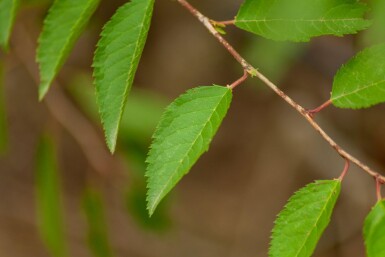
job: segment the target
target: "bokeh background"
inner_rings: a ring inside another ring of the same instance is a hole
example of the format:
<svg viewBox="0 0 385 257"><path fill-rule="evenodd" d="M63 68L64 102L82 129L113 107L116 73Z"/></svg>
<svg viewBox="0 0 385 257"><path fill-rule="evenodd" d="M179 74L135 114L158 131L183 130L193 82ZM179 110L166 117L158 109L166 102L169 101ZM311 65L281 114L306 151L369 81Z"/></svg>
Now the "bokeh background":
<svg viewBox="0 0 385 257"><path fill-rule="evenodd" d="M235 90L232 106L210 148L160 207L152 219L148 219L145 208L145 196L144 161L152 133L165 106L185 90L199 85L228 84L242 75L242 69L205 29L202 25L175 1L167 0L157 1L149 36L126 109L116 154L112 157L107 151L95 103L91 66L93 54L102 26L125 1L103 1L65 64L45 101L37 102L37 66L35 59L36 42L50 1L30 0L22 3L14 26L9 52L0 52L2 76L1 90L0 223L0 256L24 257L73 256L159 257L163 256L226 257L267 256L270 234L274 219L292 193L316 179L330 179L338 177L345 163L294 110L256 79L249 79ZM229 26L226 37L245 58L278 84L280 88L306 108L314 108L329 99L333 77L339 67L364 46L379 41L385 34L376 27L369 32L343 38L331 37L319 37L306 44L280 43L265 40ZM374 180L353 165L343 183L343 189L331 222L315 252L315 257L365 257L362 235L363 220L376 200ZM385 170L385 135L384 104L369 109L354 111L329 107L315 117L338 143L372 167L381 171ZM214 20L227 20L234 17L242 1L191 0L192 4ZM44 185L44 175L35 171L46 161L56 168L49 173L57 184ZM62 219L56 222L46 218L50 213ZM52 254L53 249L64 249L65 254ZM52 236L48 240L43 235L48 227ZM48 201L57 199L55 205L43 205Z"/></svg>

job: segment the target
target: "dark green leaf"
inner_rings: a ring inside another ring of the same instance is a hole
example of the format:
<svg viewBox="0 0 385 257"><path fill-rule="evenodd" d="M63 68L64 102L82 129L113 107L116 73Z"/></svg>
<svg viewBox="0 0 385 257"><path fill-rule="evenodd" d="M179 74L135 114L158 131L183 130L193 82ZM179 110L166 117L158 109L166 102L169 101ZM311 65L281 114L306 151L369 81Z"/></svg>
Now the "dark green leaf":
<svg viewBox="0 0 385 257"><path fill-rule="evenodd" d="M368 48L359 53L341 68L335 76L333 86L331 98L334 105L341 108L351 108L355 109L368 107L385 101L385 44L381 44L370 48Z"/></svg>
<svg viewBox="0 0 385 257"><path fill-rule="evenodd" d="M91 250L95 257L111 257L113 256L108 240L108 231L104 211L104 206L102 198L100 194L93 190L87 189L83 201L83 207L86 215L88 226L88 243Z"/></svg>
<svg viewBox="0 0 385 257"><path fill-rule="evenodd" d="M340 192L341 184L340 180L325 180L312 183L301 189L292 196L289 200L283 211L277 217L272 234L272 239L269 254L270 257L307 257L311 256L323 232L329 223L332 212Z"/></svg>
<svg viewBox="0 0 385 257"><path fill-rule="evenodd" d="M140 58L146 41L147 35L150 25L154 2L154 0L133 0L119 8L108 23L104 27L94 58L94 73L96 92L101 118L105 133L107 145L112 153L115 149L118 131L126 99L131 87Z"/></svg>
<svg viewBox="0 0 385 257"><path fill-rule="evenodd" d="M216 86L208 86L198 87L190 90L176 99L173 103L168 106L154 134L150 152L146 161L148 164L146 175L148 178L147 185L148 189L147 200L148 204L147 207L151 216L161 200L190 169L202 154L208 150L210 142L218 129L229 108L232 97L232 92L228 87Z"/></svg>
<svg viewBox="0 0 385 257"><path fill-rule="evenodd" d="M364 229L364 236L366 248L367 257L385 257L385 200L381 200L383 201L379 201L371 211L365 220Z"/></svg>
<svg viewBox="0 0 385 257"><path fill-rule="evenodd" d="M242 29L270 39L281 41L308 41L313 37L324 35L332 35L341 36L345 34L352 34L368 27L370 23L362 18L366 10L366 6L354 0L314 0L310 1L306 0L245 0L238 13L235 21L235 25Z"/></svg>
<svg viewBox="0 0 385 257"><path fill-rule="evenodd" d="M62 208L60 194L61 194L60 183L58 173L55 152L55 148L49 138L43 137L39 145L37 156L36 179L36 190L37 214L38 224L41 236L50 253L55 257L66 257L67 253L62 214Z"/></svg>
<svg viewBox="0 0 385 257"><path fill-rule="evenodd" d="M5 49L7 48L10 35L13 24L16 14L17 8L19 4L19 0L1 0L0 3L0 46L1 46Z"/></svg>

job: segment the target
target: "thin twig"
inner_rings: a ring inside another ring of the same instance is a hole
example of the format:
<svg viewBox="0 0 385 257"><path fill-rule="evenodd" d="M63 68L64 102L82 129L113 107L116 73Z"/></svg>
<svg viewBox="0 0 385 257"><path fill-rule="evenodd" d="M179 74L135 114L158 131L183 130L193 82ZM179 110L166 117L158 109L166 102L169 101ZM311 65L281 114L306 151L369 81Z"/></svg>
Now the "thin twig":
<svg viewBox="0 0 385 257"><path fill-rule="evenodd" d="M365 164L347 152L342 148L322 129L318 123L314 121L312 117L305 108L300 105L287 95L281 90L272 82L255 68L244 59L215 29L208 18L202 14L190 4L185 0L178 0L178 2L195 16L208 30L228 51L241 65L250 75L255 76L271 89L286 102L301 114L310 124L324 139L341 157L353 163L359 167L373 177L377 178L385 183L385 177L381 175L377 172L373 170Z"/></svg>
<svg viewBox="0 0 385 257"><path fill-rule="evenodd" d="M314 117L314 115L318 113L324 109L332 104L332 102L330 99L328 100L324 103L318 107L314 109L308 110L307 109L308 114L312 117Z"/></svg>
<svg viewBox="0 0 385 257"><path fill-rule="evenodd" d="M383 199L382 196L381 191L381 187L383 183L384 185L384 181L380 181L382 180L378 177L376 177L376 190L377 200L380 201Z"/></svg>
<svg viewBox="0 0 385 257"><path fill-rule="evenodd" d="M244 69L244 73L242 77L241 77L230 85L228 86L230 89L234 89L234 88L242 83L249 77L249 73L245 70Z"/></svg>
<svg viewBox="0 0 385 257"><path fill-rule="evenodd" d="M235 24L235 20L231 20L221 21L210 20L211 23L215 26L222 26L233 25Z"/></svg>
<svg viewBox="0 0 385 257"><path fill-rule="evenodd" d="M343 180L347 173L349 169L350 165L350 161L347 159L345 159L345 163L344 168L339 178L337 178L341 181Z"/></svg>

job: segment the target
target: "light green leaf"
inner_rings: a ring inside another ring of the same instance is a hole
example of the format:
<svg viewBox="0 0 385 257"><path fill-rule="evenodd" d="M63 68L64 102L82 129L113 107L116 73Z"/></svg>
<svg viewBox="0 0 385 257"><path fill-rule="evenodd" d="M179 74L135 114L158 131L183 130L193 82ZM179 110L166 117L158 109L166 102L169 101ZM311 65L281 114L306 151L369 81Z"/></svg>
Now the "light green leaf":
<svg viewBox="0 0 385 257"><path fill-rule="evenodd" d="M113 256L108 239L108 232L104 210L104 206L103 202L102 197L99 192L87 188L83 200L83 207L86 215L88 226L88 242L91 252L97 257L109 257Z"/></svg>
<svg viewBox="0 0 385 257"><path fill-rule="evenodd" d="M385 256L385 243L384 245L385 239L385 200L381 200L383 201L379 201L371 211L365 220L364 227L364 236L366 248L367 257L381 257Z"/></svg>
<svg viewBox="0 0 385 257"><path fill-rule="evenodd" d="M385 43L385 35L384 31L385 21L385 0L369 0L370 10L370 16L369 16L373 22L373 24L363 35L363 40L366 45L369 45L381 43Z"/></svg>
<svg viewBox="0 0 385 257"><path fill-rule="evenodd" d="M235 25L242 29L262 36L266 38L281 41L308 41L313 37L324 35L332 35L341 36L345 34L352 34L368 27L370 23L362 18L367 9L364 4L359 3L355 0L273 0L245 0L238 13L235 21Z"/></svg>
<svg viewBox="0 0 385 257"><path fill-rule="evenodd" d="M203 153L208 150L209 145L227 112L232 98L232 93L229 88L215 85L209 87L205 86L192 89L179 97L167 107L155 132L150 152L146 161L148 164L146 174L148 178L147 183L148 190L147 197L147 207L151 216L159 203L164 197L189 170Z"/></svg>
<svg viewBox="0 0 385 257"><path fill-rule="evenodd" d="M0 3L0 46L2 46L5 50L8 46L8 43L11 31L14 21L19 3L19 0L1 0Z"/></svg>
<svg viewBox="0 0 385 257"><path fill-rule="evenodd" d="M272 234L271 246L269 252L269 257L307 257L311 256L323 232L329 223L332 212L340 192L341 184L340 180L325 180L312 183L301 189L292 196L285 207L280 213L276 219L274 228Z"/></svg>
<svg viewBox="0 0 385 257"><path fill-rule="evenodd" d="M48 137L43 137L38 147L36 173L36 191L37 217L38 225L42 239L53 257L64 257L68 256L66 246L62 213L62 208L60 195L61 193L60 183L58 173L54 145Z"/></svg>
<svg viewBox="0 0 385 257"><path fill-rule="evenodd" d="M105 133L107 145L112 153L115 150L118 131L126 99L131 87L140 58L146 41L147 35L150 25L154 2L154 0L133 0L119 8L108 23L104 27L95 55L93 65L97 99L100 113Z"/></svg>
<svg viewBox="0 0 385 257"><path fill-rule="evenodd" d="M47 92L53 80L59 71L73 47L98 5L101 0L55 0L55 1L49 10L47 17L45 18L43 28L38 41L37 55L36 57L39 64L40 74L39 99L41 100Z"/></svg>
<svg viewBox="0 0 385 257"><path fill-rule="evenodd" d="M334 79L331 100L334 105L341 108L351 108L355 109L360 108L365 108L385 101L385 44L381 44L364 50L354 57L339 70Z"/></svg>

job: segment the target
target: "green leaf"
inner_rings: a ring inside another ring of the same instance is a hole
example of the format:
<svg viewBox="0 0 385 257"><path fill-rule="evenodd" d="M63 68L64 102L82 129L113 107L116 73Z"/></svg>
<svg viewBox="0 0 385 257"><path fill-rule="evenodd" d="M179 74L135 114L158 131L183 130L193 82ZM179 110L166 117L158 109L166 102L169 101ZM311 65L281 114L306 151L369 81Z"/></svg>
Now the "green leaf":
<svg viewBox="0 0 385 257"><path fill-rule="evenodd" d="M366 248L367 257L381 257L385 256L385 243L384 245L385 239L385 200L381 200L383 201L379 201L371 211L365 220L364 227L364 236Z"/></svg>
<svg viewBox="0 0 385 257"><path fill-rule="evenodd" d="M73 47L101 0L55 0L55 1L49 10L47 17L45 18L43 28L38 41L37 55L36 57L39 64L40 74L39 99L41 100L47 92L53 80L59 71Z"/></svg>
<svg viewBox="0 0 385 257"><path fill-rule="evenodd" d="M385 42L384 23L385 25L385 0L369 0L370 10L371 10L369 18L373 21L373 25L364 33L363 38L365 44L368 45L376 44Z"/></svg>
<svg viewBox="0 0 385 257"><path fill-rule="evenodd" d="M341 36L345 34L352 34L369 26L370 22L362 18L367 9L365 5L357 2L356 0L286 0L245 0L238 13L235 21L235 25L242 29L251 32L269 39L280 41L308 41L313 37L324 35L332 35Z"/></svg>
<svg viewBox="0 0 385 257"><path fill-rule="evenodd" d="M66 247L62 211L61 200L60 195L61 191L54 148L53 144L48 137L43 137L38 147L36 173L36 193L37 215L38 225L42 239L52 255L55 257L63 257L68 256Z"/></svg>
<svg viewBox="0 0 385 257"><path fill-rule="evenodd" d="M91 250L95 257L109 257L113 256L108 239L108 232L104 210L104 206L102 198L100 194L96 191L87 188L83 200L83 208L86 215L88 226L88 243Z"/></svg>
<svg viewBox="0 0 385 257"><path fill-rule="evenodd" d="M0 155L4 153L6 151L7 147L8 140L7 127L7 118L5 104L4 89L5 91L4 84L4 76L3 65L0 61Z"/></svg>
<svg viewBox="0 0 385 257"><path fill-rule="evenodd" d="M229 108L232 97L232 93L229 88L215 85L208 87L198 87L190 90L179 97L167 107L155 132L153 138L153 142L146 161L148 164L146 174L148 178L147 183L148 190L147 199L147 207L151 216L159 203L163 198L190 169L202 154L207 150L212 139L219 127Z"/></svg>
<svg viewBox="0 0 385 257"><path fill-rule="evenodd" d="M292 196L285 207L280 213L276 219L274 228L272 234L271 246L269 252L269 257L307 257L311 256L323 232L329 223L332 212L340 192L341 184L340 180L325 180L312 183L301 189Z"/></svg>
<svg viewBox="0 0 385 257"><path fill-rule="evenodd" d="M96 92L101 118L105 133L107 145L112 153L116 146L116 142L119 126L127 96L130 90L145 43L150 25L154 2L154 0L133 0L118 9L111 19L105 26L101 34L101 38L98 44L93 63Z"/></svg>
<svg viewBox="0 0 385 257"><path fill-rule="evenodd" d="M341 108L351 108L355 109L360 108L365 108L385 101L385 44L381 44L364 50L354 57L339 70L334 79L331 100L334 105Z"/></svg>
<svg viewBox="0 0 385 257"><path fill-rule="evenodd" d="M1 0L0 3L0 44L5 50L8 46L8 43L11 31L15 18L17 10L17 8L19 4L19 0Z"/></svg>

